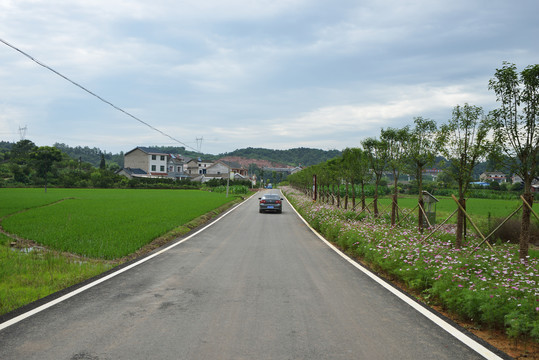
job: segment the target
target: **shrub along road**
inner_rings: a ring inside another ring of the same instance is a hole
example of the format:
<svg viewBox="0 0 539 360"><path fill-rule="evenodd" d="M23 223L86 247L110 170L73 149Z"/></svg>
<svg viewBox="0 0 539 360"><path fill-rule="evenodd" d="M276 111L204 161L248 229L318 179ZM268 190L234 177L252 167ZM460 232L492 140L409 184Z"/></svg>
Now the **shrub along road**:
<svg viewBox="0 0 539 360"><path fill-rule="evenodd" d="M164 252L128 269L124 267L123 272L20 321L0 324L0 359L149 359L240 359L479 359L483 357L416 311L337 254L308 229L287 203L282 214L259 214L256 195L206 229ZM488 357L496 358L496 354L486 351Z"/></svg>

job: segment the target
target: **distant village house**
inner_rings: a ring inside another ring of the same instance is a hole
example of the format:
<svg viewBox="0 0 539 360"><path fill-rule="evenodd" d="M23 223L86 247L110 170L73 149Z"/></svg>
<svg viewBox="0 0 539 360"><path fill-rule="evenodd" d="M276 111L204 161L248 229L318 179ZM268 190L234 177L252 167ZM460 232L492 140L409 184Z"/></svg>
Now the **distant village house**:
<svg viewBox="0 0 539 360"><path fill-rule="evenodd" d="M499 183L506 183L507 181L507 177L503 172L495 171L493 172L483 172L479 177L480 180L484 182L493 182L495 181Z"/></svg>

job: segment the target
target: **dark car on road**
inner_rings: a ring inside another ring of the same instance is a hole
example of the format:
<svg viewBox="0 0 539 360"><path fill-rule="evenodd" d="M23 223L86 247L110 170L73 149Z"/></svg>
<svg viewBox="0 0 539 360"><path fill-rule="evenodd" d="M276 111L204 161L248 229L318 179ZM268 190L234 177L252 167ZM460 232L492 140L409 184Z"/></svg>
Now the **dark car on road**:
<svg viewBox="0 0 539 360"><path fill-rule="evenodd" d="M259 212L262 213L268 211L273 211L279 213L283 212L282 211L282 202L283 198L276 194L266 194L259 198Z"/></svg>

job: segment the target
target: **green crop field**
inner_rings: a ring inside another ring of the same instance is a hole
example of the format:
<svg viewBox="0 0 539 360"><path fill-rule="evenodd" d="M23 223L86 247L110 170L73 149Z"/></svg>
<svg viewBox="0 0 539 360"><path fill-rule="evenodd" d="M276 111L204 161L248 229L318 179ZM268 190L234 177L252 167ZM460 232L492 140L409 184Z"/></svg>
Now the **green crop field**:
<svg viewBox="0 0 539 360"><path fill-rule="evenodd" d="M114 266L106 259L117 259L128 255L166 233L173 234L185 224L237 198L220 193L213 193L194 190L128 190L88 189L49 189L47 193L40 189L4 189L0 190L0 217L2 228L10 234L34 241L53 251L44 251L37 248L23 249L12 248L9 244L15 240L0 232L0 315L43 297L106 271ZM83 257L62 256L53 250L77 254Z"/></svg>
<svg viewBox="0 0 539 360"><path fill-rule="evenodd" d="M467 211L473 219L477 219L479 222L484 221L488 218L489 214L493 218L504 218L509 215L523 203L519 200L509 200L487 199L472 198L467 200ZM457 205L451 197L436 197L440 201L436 204L437 222L441 222L450 215L457 207ZM398 201L399 207L406 209L413 209L417 204L417 196L413 197L399 197ZM390 197L380 198L380 203L382 207L386 207L389 212L391 201ZM454 216L450 222L456 222L456 216Z"/></svg>
<svg viewBox="0 0 539 360"><path fill-rule="evenodd" d="M127 255L176 227L185 223L222 205L231 200L221 193L204 192L196 190L135 190L51 189L46 193L33 189L0 189L0 212L3 216L13 214L3 219L2 226L8 232L60 251L71 252L85 256L106 259L113 259Z"/></svg>

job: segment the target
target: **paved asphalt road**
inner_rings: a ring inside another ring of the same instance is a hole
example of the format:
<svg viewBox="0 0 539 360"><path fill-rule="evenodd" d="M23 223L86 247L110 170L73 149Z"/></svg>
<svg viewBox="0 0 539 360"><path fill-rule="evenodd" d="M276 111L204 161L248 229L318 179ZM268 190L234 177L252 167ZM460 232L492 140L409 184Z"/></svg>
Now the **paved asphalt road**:
<svg viewBox="0 0 539 360"><path fill-rule="evenodd" d="M282 214L259 214L257 200L255 196L194 237L149 260L28 318L0 330L0 359L327 359L478 359L482 357L365 275L316 237L286 203Z"/></svg>

